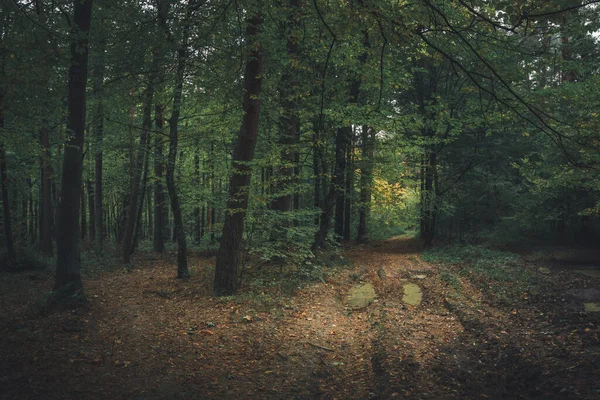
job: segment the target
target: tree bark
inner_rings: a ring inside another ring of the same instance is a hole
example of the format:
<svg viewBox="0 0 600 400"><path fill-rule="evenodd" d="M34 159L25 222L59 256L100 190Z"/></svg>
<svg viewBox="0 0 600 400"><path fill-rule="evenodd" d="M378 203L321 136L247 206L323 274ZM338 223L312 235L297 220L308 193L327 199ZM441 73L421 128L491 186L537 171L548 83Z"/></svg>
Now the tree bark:
<svg viewBox="0 0 600 400"><path fill-rule="evenodd" d="M94 226L95 230L94 241L94 249L97 256L102 255L104 247L104 219L103 196L103 140L104 114L103 93L102 89L104 77L105 63L105 55L106 43L104 39L100 39L98 49L98 62L94 70L93 85L93 93L97 103L93 119L93 129L95 138L94 149L94 197L95 221Z"/></svg>
<svg viewBox="0 0 600 400"><path fill-rule="evenodd" d="M135 158L134 171L128 207L128 211L122 243L122 259L124 263L129 263L131 254L133 253L134 245L134 237L139 218L138 211L138 204L144 200L140 197L141 191L142 176L146 162L146 154L148 146L149 134L151 126L151 116L150 112L154 93L153 78L150 76L146 92L144 102L144 107L142 125L137 155Z"/></svg>
<svg viewBox="0 0 600 400"><path fill-rule="evenodd" d="M197 202L194 206L193 212L194 222L194 243L196 244L200 243L201 237L201 229L200 206ZM200 162L198 153L198 149L194 155L194 174L193 181L194 189L197 190L199 189L200 181Z"/></svg>
<svg viewBox="0 0 600 400"><path fill-rule="evenodd" d="M135 212L136 217L133 237L132 242L132 254L137 245L141 235L143 239L143 215L144 201L146 200L147 182L149 163L149 149L150 137L146 143L146 146L142 169L142 176L140 180L140 190L137 208ZM149 107L144 109L144 113L142 125L145 126L149 126L148 131L150 131L151 121L151 103Z"/></svg>
<svg viewBox="0 0 600 400"><path fill-rule="evenodd" d="M50 150L49 131L45 123L47 121L42 121L42 126L40 130L40 144L42 149L40 161L41 171L41 181L39 230L40 246L41 252L49 256L53 256L54 251L53 246L53 241L52 230L54 214L52 208L51 177L51 161Z"/></svg>
<svg viewBox="0 0 600 400"><path fill-rule="evenodd" d="M85 184L82 183L80 200L81 206L80 218L81 220L80 227L81 239L84 240L87 238L87 216L86 201Z"/></svg>
<svg viewBox="0 0 600 400"><path fill-rule="evenodd" d="M361 134L363 148L362 149L362 158L360 166L360 194L359 221L357 239L359 242L364 243L368 241L368 221L371 205L371 197L373 181L373 163L375 136L374 130L364 125Z"/></svg>
<svg viewBox="0 0 600 400"><path fill-rule="evenodd" d="M295 167L298 152L296 148L300 138L300 122L298 102L298 93L299 82L296 67L299 50L298 39L300 0L288 0L288 5L291 9L287 19L288 30L285 34L287 38L287 46L288 64L284 70L280 87L282 113L280 118L279 135L279 143L282 148L281 153L282 166L278 170L278 174L276 186L276 192L284 192L273 200L273 209L282 212L294 211L294 195L298 190L294 187L297 183L295 177Z"/></svg>
<svg viewBox="0 0 600 400"><path fill-rule="evenodd" d="M354 184L354 180L353 151L353 139L354 133L353 130L350 139L347 143L346 152L346 170L345 187L344 222L343 240L349 241L351 237L351 220L353 196Z"/></svg>
<svg viewBox="0 0 600 400"><path fill-rule="evenodd" d="M172 113L169 122L169 133L170 139L168 157L167 161L166 182L173 214L175 234L178 246L177 259L177 279L183 279L189 277L189 271L187 263L187 244L182 215L182 212L174 177L176 162L178 143L178 127L180 116L181 101L183 89L184 75L188 56L187 52L189 29L190 29L189 10L184 23L184 27L182 37L182 43L178 50L178 59L173 101Z"/></svg>
<svg viewBox="0 0 600 400"><path fill-rule="evenodd" d="M335 155L336 159L335 194L335 218L334 231L338 240L342 238L344 233L344 210L346 198L345 197L346 161L346 153L351 133L351 127L344 127L342 128L338 128L336 138L336 151Z"/></svg>
<svg viewBox="0 0 600 400"><path fill-rule="evenodd" d="M30 225L29 223L30 242L31 244L35 244L37 239L37 206L34 201L32 195L31 195L29 203Z"/></svg>
<svg viewBox="0 0 600 400"><path fill-rule="evenodd" d="M436 233L437 209L437 188L435 183L437 180L437 157L435 145L432 142L435 136L435 132L429 124L434 118L428 110L427 105L430 102L435 105L435 96L437 92L437 75L435 65L427 65L426 71L417 72L414 79L417 103L419 106L419 110L426 123L421 132L422 137L427 141L421 164L421 184L420 207L420 236L423 241L425 246L431 246Z"/></svg>
<svg viewBox="0 0 600 400"><path fill-rule="evenodd" d="M344 233L343 225L344 215L344 201L346 166L346 148L352 133L352 126L348 126L338 128L336 136L335 163L334 173L332 177L328 194L327 193L321 215L319 227L315 236L312 247L313 251L324 246L326 237L330 228L333 209L334 204L336 206L334 231L340 238ZM357 104L360 92L361 81L360 76L351 82L349 90L349 104ZM361 65L365 63L367 58L366 52L357 57ZM365 33L365 47L369 46L368 38Z"/></svg>
<svg viewBox="0 0 600 400"><path fill-rule="evenodd" d="M54 290L65 296L74 294L82 290L80 248L79 215L80 211L79 204L81 195L83 160L83 151L86 110L86 92L88 57L88 43L87 34L91 23L92 0L75 0L71 49L71 65L69 69L68 109L67 128L67 139L64 151L60 202L58 206L57 231L57 266Z"/></svg>
<svg viewBox="0 0 600 400"><path fill-rule="evenodd" d="M153 193L154 201L154 211L152 227L153 247L153 251L157 253L163 253L165 249L166 226L168 215L167 204L163 182L164 178L165 161L163 152L164 148L164 137L165 105L157 101L155 105L155 123L156 131L154 145L155 143L153 166L155 181ZM167 1L157 1L158 15L158 25L163 31L165 37L169 37L168 31L167 18L171 4ZM164 49L159 45L154 49L155 55L160 61L157 65L158 68L157 75L158 94L162 93L164 88L163 82L165 73L161 63L164 56Z"/></svg>
<svg viewBox="0 0 600 400"><path fill-rule="evenodd" d="M345 164L345 138L347 135L347 128L338 128L336 138L335 161L334 170L329 189L322 206L322 210L319 227L316 233L312 248L313 251L324 246L326 238L330 228L333 210L339 198L337 195L340 187L344 188L343 179ZM343 206L336 209L341 210L341 219L343 222ZM336 225L336 234L339 227ZM338 220L336 214L336 221Z"/></svg>
<svg viewBox="0 0 600 400"><path fill-rule="evenodd" d="M422 217L421 225L422 229L421 234L425 246L430 246L432 243L435 236L437 217L437 211L436 186L435 184L437 172L437 155L434 151L430 151L425 158L423 176L423 189L421 219Z"/></svg>
<svg viewBox="0 0 600 400"><path fill-rule="evenodd" d="M154 188L154 209L153 232L153 251L162 254L165 250L164 238L166 217L165 212L165 195L162 181L164 178L163 140L164 114L164 108L162 104L157 103L155 107L155 125L157 131L155 135L154 168L155 183Z"/></svg>
<svg viewBox="0 0 600 400"><path fill-rule="evenodd" d="M314 186L314 190L313 205L315 209L324 209L324 205L322 203L321 193L322 187L322 173L320 167L320 163L321 153L319 140L320 136L320 131L321 129L318 122L313 122L313 149L312 158L313 164ZM321 216L317 215L314 222L317 227L320 223L320 217Z"/></svg>
<svg viewBox="0 0 600 400"><path fill-rule="evenodd" d="M96 220L95 216L94 197L94 185L92 181L88 180L87 183L88 198L89 220L89 240L94 242L95 238L95 224Z"/></svg>
<svg viewBox="0 0 600 400"><path fill-rule="evenodd" d="M8 261L15 259L16 255L12 230L10 210L10 206L8 188L8 176L6 162L6 155L4 147L4 144L0 143L0 178L2 185L2 200L4 223L4 229ZM0 127L3 127L3 118L0 113Z"/></svg>
<svg viewBox="0 0 600 400"><path fill-rule="evenodd" d="M242 243L244 228L244 221L248 203L249 187L251 176L251 169L247 162L253 161L258 132L260 105L259 95L261 91L262 81L263 53L255 38L259 31L262 20L261 14L256 14L248 22L246 34L248 42L251 49L246 64L245 73L243 109L244 113L240 130L232 153L232 164L233 170L230 179L228 200L223 232L216 264L214 284L213 289L217 296L235 295L239 282L239 273L241 261Z"/></svg>

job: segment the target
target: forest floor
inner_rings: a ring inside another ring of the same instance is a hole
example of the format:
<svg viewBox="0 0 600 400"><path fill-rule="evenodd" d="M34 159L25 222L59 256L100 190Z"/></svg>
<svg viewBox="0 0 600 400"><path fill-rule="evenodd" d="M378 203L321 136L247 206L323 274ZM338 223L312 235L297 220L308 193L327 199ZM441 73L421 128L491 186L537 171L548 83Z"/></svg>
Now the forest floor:
<svg viewBox="0 0 600 400"><path fill-rule="evenodd" d="M335 267L316 282L302 282L278 267L248 270L246 283L238 297L216 298L211 295L211 277L214 259L191 254L192 278L177 282L173 257L141 253L130 271L120 267L85 275L86 306L45 310L44 295L52 285L52 270L0 274L0 398L5 399L448 399L600 399L600 313L584 312L583 302L600 301L600 279L575 272L579 268L600 265L599 253L564 250L520 254L514 265L527 273L527 284L498 277L471 274L464 263L427 263L418 242L408 238L396 238L365 245L350 245L343 250L348 265ZM378 298L365 308L352 311L345 302L349 289L362 282L371 282ZM423 302L415 306L403 303L403 288L409 282L421 287Z"/></svg>

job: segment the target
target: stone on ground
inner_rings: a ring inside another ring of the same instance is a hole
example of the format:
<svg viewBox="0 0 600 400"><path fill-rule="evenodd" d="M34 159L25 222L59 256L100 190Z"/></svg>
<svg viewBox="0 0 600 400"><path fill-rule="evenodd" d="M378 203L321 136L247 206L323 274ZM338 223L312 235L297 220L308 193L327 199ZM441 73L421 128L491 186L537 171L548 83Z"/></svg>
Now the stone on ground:
<svg viewBox="0 0 600 400"><path fill-rule="evenodd" d="M350 290L348 294L347 301L347 306L352 309L357 310L365 307L375 300L376 294L373 285L370 283L365 283L363 284L354 286Z"/></svg>
<svg viewBox="0 0 600 400"><path fill-rule="evenodd" d="M404 295L402 301L406 304L414 306L418 306L422 301L422 292L419 286L415 284L410 283L403 285L404 291Z"/></svg>

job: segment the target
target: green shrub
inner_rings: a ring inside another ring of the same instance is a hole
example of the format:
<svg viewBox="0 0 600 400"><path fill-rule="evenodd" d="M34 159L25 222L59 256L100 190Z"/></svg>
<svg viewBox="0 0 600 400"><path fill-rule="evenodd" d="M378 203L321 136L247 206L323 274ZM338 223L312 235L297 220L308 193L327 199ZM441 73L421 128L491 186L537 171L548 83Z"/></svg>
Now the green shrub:
<svg viewBox="0 0 600 400"><path fill-rule="evenodd" d="M445 264L453 268L459 274L469 279L484 291L491 293L500 300L511 303L518 300L524 292L528 291L532 292L536 290L538 282L538 276L523 266L518 255L510 252L473 245L453 245L429 249L424 252L422 257L426 262ZM451 284L452 278L449 272L439 278Z"/></svg>
<svg viewBox="0 0 600 400"><path fill-rule="evenodd" d="M38 271L50 269L54 263L52 257L42 255L37 249L28 247L17 249L17 257L13 260L9 261L6 254L0 254L0 265L4 265L6 270L10 272L33 271Z"/></svg>

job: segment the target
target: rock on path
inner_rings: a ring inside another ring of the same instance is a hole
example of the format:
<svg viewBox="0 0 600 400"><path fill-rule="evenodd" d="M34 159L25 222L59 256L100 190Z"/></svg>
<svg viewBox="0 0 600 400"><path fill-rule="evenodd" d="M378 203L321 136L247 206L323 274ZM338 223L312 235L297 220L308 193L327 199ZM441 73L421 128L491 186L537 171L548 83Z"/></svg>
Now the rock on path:
<svg viewBox="0 0 600 400"><path fill-rule="evenodd" d="M411 283L408 283L403 285L404 290L404 294L402 300L406 304L414 306L418 306L422 301L422 292L419 286Z"/></svg>
<svg viewBox="0 0 600 400"><path fill-rule="evenodd" d="M354 286L350 290L348 294L346 303L348 307L355 310L364 308L368 306L376 298L376 294L373 285L370 283L365 283L363 284Z"/></svg>

